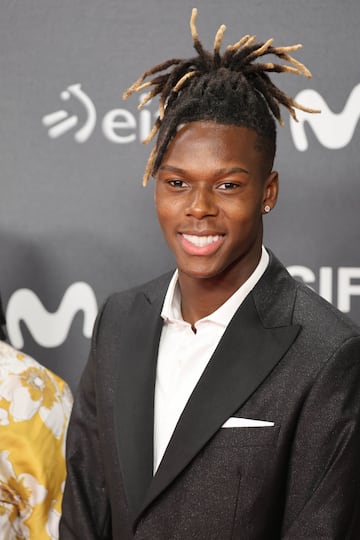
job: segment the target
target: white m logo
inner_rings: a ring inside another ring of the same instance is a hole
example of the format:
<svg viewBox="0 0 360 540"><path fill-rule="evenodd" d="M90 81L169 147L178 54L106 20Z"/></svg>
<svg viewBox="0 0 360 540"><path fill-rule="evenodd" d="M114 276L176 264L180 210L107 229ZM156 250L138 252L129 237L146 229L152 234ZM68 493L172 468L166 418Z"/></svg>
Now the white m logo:
<svg viewBox="0 0 360 540"><path fill-rule="evenodd" d="M309 107L319 109L322 111L320 115L310 115L301 111L297 112L299 123L291 119L290 126L294 143L296 147L299 151L304 151L308 149L308 143L305 131L305 122L308 122L320 143L324 146L330 149L338 149L346 146L351 140L360 116L360 83L351 92L342 112L337 114L331 111L326 103L320 94L314 90L310 89L306 89L302 91L296 96L295 100Z"/></svg>
<svg viewBox="0 0 360 540"><path fill-rule="evenodd" d="M41 346L49 348L59 346L65 341L74 318L78 311L84 311L83 333L86 338L91 337L94 321L98 311L97 302L92 288L86 282L76 282L67 289L57 311L53 313L48 312L33 291L29 289L18 289L11 297L8 303L6 314L8 335L11 342L15 347L20 349L24 346L24 342L20 326L21 321L25 322L35 341Z"/></svg>

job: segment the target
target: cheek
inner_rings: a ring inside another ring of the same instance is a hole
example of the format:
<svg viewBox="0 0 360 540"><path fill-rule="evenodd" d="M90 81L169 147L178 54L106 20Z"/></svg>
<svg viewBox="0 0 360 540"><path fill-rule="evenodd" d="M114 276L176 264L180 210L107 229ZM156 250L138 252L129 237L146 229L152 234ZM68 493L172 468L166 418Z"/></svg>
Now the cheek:
<svg viewBox="0 0 360 540"><path fill-rule="evenodd" d="M182 206L181 201L176 198L159 196L155 198L155 206L159 221L161 220L168 221L175 221L180 215L182 210Z"/></svg>
<svg viewBox="0 0 360 540"><path fill-rule="evenodd" d="M164 202L164 198L161 194L160 190L157 186L154 192L154 197L155 209L159 220L163 218L162 217L165 213L167 205Z"/></svg>
<svg viewBox="0 0 360 540"><path fill-rule="evenodd" d="M229 230L235 242L242 243L247 238L252 238L257 235L260 229L262 229L262 222L261 205L259 208L255 207L245 209L243 212L235 214L236 213L227 216L229 224Z"/></svg>
<svg viewBox="0 0 360 540"><path fill-rule="evenodd" d="M231 227L238 228L256 223L261 219L261 212L262 206L260 201L254 201L252 198L247 200L243 200L239 203L235 204L231 206L228 205L226 209L224 209L224 214L229 223Z"/></svg>
<svg viewBox="0 0 360 540"><path fill-rule="evenodd" d="M173 228L174 222L174 218L173 213L170 206L162 202L161 204L157 203L156 206L157 218L161 229L162 229L164 236L169 236L170 232Z"/></svg>
<svg viewBox="0 0 360 540"><path fill-rule="evenodd" d="M156 202L155 206L157 214L159 221L168 219L170 213L169 210L169 205L168 205L163 202L159 203L160 202Z"/></svg>

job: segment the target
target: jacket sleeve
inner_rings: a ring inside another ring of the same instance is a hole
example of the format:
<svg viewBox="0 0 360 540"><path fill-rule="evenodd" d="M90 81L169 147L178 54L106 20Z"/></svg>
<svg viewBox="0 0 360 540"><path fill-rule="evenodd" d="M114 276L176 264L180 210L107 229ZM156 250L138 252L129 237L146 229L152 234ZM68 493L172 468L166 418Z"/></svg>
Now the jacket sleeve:
<svg viewBox="0 0 360 540"><path fill-rule="evenodd" d="M360 538L360 337L348 339L322 369L306 398L294 438L285 507L285 515L282 538L288 540L320 539L335 540L355 540Z"/></svg>
<svg viewBox="0 0 360 540"><path fill-rule="evenodd" d="M62 509L62 516L60 522L60 540L104 540L111 539L110 521L110 507L106 493L103 467L99 439L97 411L96 378L97 374L96 357L96 338L103 310L97 318L94 330L90 355L79 385L69 425L66 452L67 474Z"/></svg>

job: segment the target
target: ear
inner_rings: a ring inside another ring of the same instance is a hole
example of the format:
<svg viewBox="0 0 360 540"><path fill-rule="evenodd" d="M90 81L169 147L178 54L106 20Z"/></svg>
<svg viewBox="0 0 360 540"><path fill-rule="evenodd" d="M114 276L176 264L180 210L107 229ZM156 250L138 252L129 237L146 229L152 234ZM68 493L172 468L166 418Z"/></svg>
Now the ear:
<svg viewBox="0 0 360 540"><path fill-rule="evenodd" d="M275 206L277 201L279 189L279 180L277 171L272 171L265 181L263 196L262 207L262 214L266 214L272 210Z"/></svg>

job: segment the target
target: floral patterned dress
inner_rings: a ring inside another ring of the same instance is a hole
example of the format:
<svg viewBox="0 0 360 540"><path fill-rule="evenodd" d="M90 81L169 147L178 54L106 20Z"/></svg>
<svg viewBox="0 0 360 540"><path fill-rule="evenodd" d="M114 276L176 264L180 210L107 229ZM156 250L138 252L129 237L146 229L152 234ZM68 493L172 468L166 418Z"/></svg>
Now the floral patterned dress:
<svg viewBox="0 0 360 540"><path fill-rule="evenodd" d="M65 478L65 462L64 451L66 431L72 404L71 392L64 381L30 357L17 351L0 340L0 540L18 540L22 539L41 540L57 539L62 497Z"/></svg>

